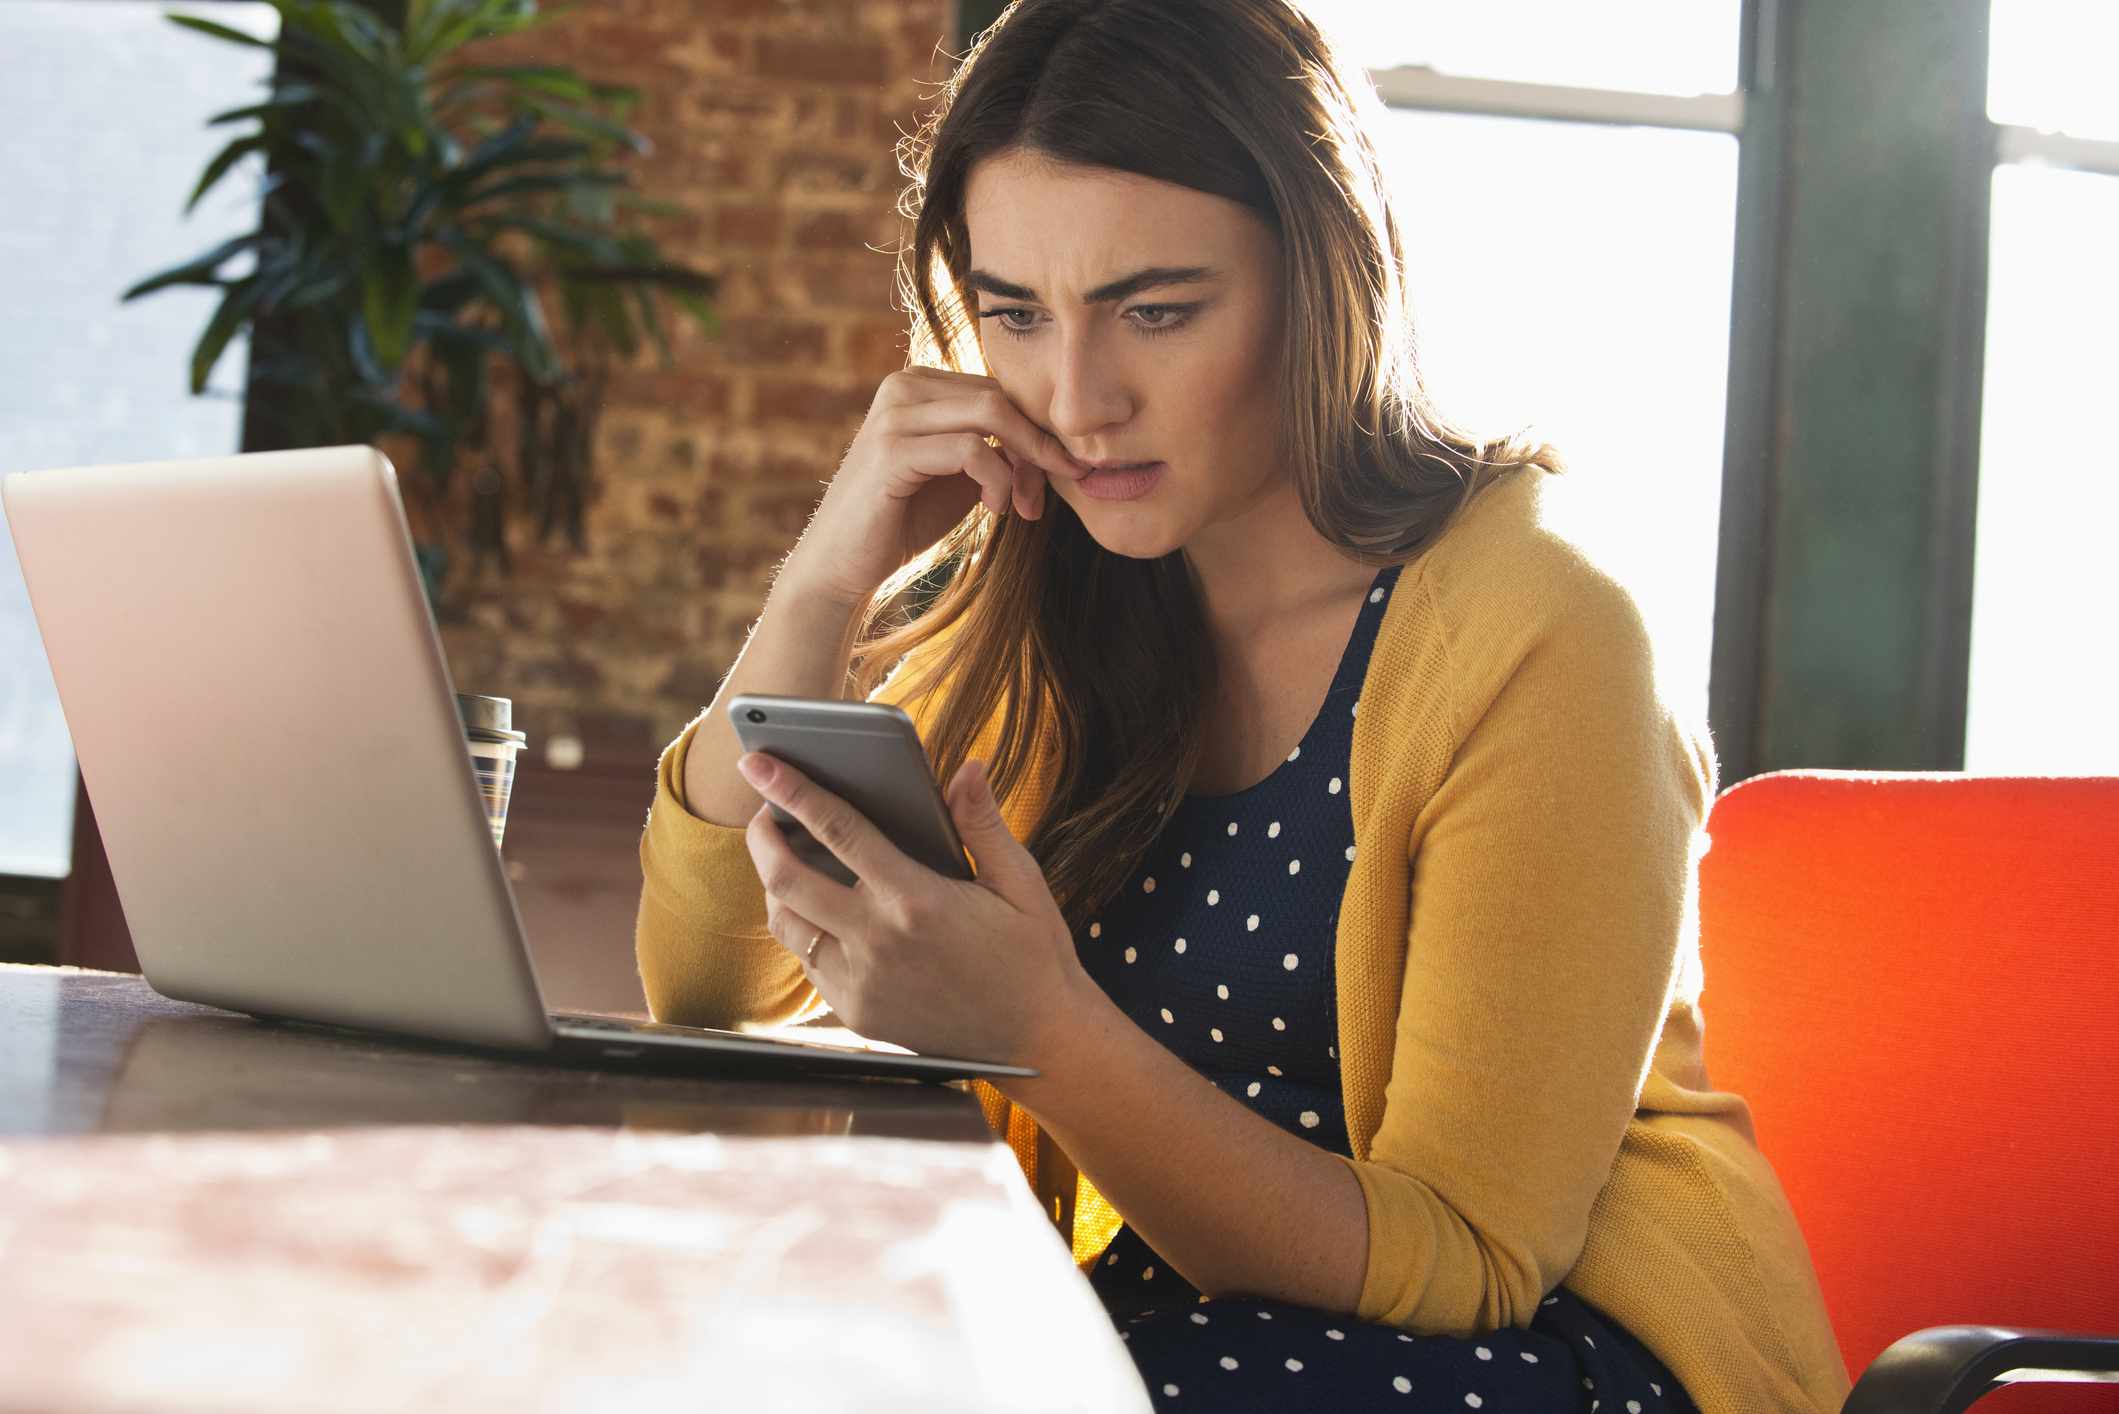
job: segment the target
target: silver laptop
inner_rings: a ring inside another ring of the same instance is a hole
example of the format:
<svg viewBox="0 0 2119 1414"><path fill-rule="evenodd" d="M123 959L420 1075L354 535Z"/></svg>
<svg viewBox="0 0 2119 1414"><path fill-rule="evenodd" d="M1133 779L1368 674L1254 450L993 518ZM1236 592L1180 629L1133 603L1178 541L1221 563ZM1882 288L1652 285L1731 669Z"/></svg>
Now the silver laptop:
<svg viewBox="0 0 2119 1414"><path fill-rule="evenodd" d="M448 671L421 584L392 465L372 447L352 447L17 473L0 478L0 496L144 977L162 995L244 1012L612 1066L674 1063L712 1073L829 1074L950 1078L1036 1075L1016 1065L770 1035L546 1012L517 909L478 791ZM607 941L631 955L629 936Z"/></svg>

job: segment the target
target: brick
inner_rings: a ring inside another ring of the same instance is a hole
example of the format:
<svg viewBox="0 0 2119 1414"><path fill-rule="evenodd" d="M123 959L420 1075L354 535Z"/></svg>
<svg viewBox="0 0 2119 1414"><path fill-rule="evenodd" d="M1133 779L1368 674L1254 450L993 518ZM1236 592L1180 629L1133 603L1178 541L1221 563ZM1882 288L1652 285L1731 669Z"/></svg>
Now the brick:
<svg viewBox="0 0 2119 1414"><path fill-rule="evenodd" d="M719 356L749 365L764 363L814 364L826 358L827 340L825 326L814 321L760 316L733 318L724 321L716 345Z"/></svg>
<svg viewBox="0 0 2119 1414"><path fill-rule="evenodd" d="M825 488L812 482L799 482L794 484L761 486L750 489L743 496L741 516L746 529L755 534L779 536L790 549L806 526Z"/></svg>
<svg viewBox="0 0 2119 1414"><path fill-rule="evenodd" d="M559 615L569 633L578 635L591 632L604 623L607 617L606 611L599 605L578 600L563 598L557 601Z"/></svg>
<svg viewBox="0 0 2119 1414"><path fill-rule="evenodd" d="M839 40L761 36L756 42L754 72L767 79L827 82L837 84L874 84L890 70L890 52L884 44L869 40Z"/></svg>
<svg viewBox="0 0 2119 1414"><path fill-rule="evenodd" d="M897 232L900 220L888 211L871 204L857 210L828 210L794 214L790 243L794 249L827 253L835 250L860 251L869 246L887 246Z"/></svg>
<svg viewBox="0 0 2119 1414"><path fill-rule="evenodd" d="M768 283L767 298L777 304L792 304L807 308L872 313L888 312L892 307L896 266L893 257L863 251L855 254L792 253L777 261L765 275Z"/></svg>
<svg viewBox="0 0 2119 1414"><path fill-rule="evenodd" d="M712 217L713 239L722 246L746 249L768 250L778 246L784 222L783 214L777 205L733 202L717 206Z"/></svg>
<svg viewBox="0 0 2119 1414"><path fill-rule="evenodd" d="M858 377L874 377L879 383L883 377L906 366L909 349L909 329L902 323L865 322L849 326L842 332L846 362Z"/></svg>
<svg viewBox="0 0 2119 1414"><path fill-rule="evenodd" d="M812 425L848 423L856 427L863 421L875 395L874 386L829 385L809 380L775 378L767 376L758 381L756 415L760 421L797 421Z"/></svg>
<svg viewBox="0 0 2119 1414"><path fill-rule="evenodd" d="M663 371L656 363L647 367L613 369L605 396L610 403L651 407L682 417L701 417L721 414L729 408L731 389L727 378L680 369ZM613 457L631 462L641 457L641 436L637 427L615 435L607 445ZM628 437L628 442L617 441L618 436Z"/></svg>
<svg viewBox="0 0 2119 1414"><path fill-rule="evenodd" d="M709 589L764 590L770 573L792 547L791 542L786 544L710 545L701 548L699 555L701 585Z"/></svg>
<svg viewBox="0 0 2119 1414"><path fill-rule="evenodd" d="M899 179L894 155L865 144L841 150L817 146L799 147L780 154L774 168L775 187L782 192L824 192L881 194L893 191Z"/></svg>

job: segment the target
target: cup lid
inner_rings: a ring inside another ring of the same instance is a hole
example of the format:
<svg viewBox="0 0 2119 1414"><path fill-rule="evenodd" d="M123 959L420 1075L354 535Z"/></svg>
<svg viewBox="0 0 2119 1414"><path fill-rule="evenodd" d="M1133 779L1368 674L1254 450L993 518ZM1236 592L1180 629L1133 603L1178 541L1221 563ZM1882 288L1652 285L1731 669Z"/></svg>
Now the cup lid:
<svg viewBox="0 0 2119 1414"><path fill-rule="evenodd" d="M467 728L512 734L512 701L506 697L456 693L455 699L459 717Z"/></svg>

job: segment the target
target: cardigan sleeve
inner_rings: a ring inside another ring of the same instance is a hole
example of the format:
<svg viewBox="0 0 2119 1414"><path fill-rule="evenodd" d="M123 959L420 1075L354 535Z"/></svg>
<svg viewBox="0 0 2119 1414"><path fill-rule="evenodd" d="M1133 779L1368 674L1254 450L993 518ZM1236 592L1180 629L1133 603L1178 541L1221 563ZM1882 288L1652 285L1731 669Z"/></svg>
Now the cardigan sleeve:
<svg viewBox="0 0 2119 1414"><path fill-rule="evenodd" d="M1558 572L1549 593L1523 591L1535 570L1517 565L1512 586L1456 590L1435 613L1449 662L1447 710L1455 751L1413 825L1408 948L1382 1119L1364 1160L1349 1159L1369 1216L1368 1261L1357 1314L1404 1329L1461 1336L1528 1322L1581 1255L1592 1209L1635 1111L1684 951L1697 946L1696 867L1716 770L1704 729L1680 722L1657 689L1651 645L1636 602L1618 583L1595 573Z"/></svg>
<svg viewBox="0 0 2119 1414"><path fill-rule="evenodd" d="M767 931L765 894L748 851L745 828L709 822L690 813L683 795L686 759L704 717L702 712L665 749L658 760L655 792L639 846L643 883L636 921L636 962L651 1016L663 1022L726 1029L748 1022L776 1026L810 1021L829 1010L793 955ZM932 694L915 703L901 702L909 655L867 699L903 706L923 730Z"/></svg>

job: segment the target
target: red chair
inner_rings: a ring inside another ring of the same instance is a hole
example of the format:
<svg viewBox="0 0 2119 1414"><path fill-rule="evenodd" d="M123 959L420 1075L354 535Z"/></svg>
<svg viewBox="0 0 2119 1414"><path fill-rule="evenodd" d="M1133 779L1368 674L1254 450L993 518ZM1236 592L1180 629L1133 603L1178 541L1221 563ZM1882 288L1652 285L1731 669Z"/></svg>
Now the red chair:
<svg viewBox="0 0 2119 1414"><path fill-rule="evenodd" d="M1855 1386L1844 1414L1960 1410L1989 1392L1980 1411L2119 1410L2119 778L2019 778L1807 770L1769 773L1732 786L1714 802L1701 878L1705 1048L1711 1082L1750 1101L1759 1139L1803 1227Z"/></svg>

